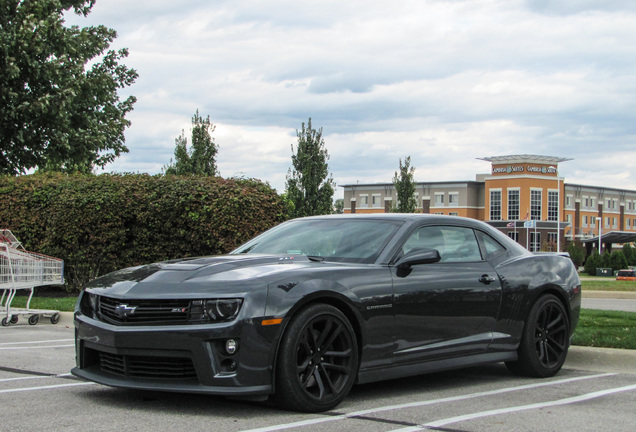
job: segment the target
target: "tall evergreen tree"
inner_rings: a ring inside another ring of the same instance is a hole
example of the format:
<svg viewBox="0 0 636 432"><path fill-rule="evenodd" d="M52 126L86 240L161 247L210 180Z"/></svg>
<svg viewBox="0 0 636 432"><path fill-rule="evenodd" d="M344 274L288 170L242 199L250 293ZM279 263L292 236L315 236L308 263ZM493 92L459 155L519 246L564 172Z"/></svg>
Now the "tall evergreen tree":
<svg viewBox="0 0 636 432"><path fill-rule="evenodd" d="M396 170L393 180L393 183L397 193L398 206L394 206L393 211L401 213L414 213L416 208L417 203L415 197L416 184L414 178L415 167L410 167L411 160L411 156L406 157L403 166L401 158L399 161L399 174Z"/></svg>
<svg viewBox="0 0 636 432"><path fill-rule="evenodd" d="M310 117L306 126L303 121L301 131L296 130L298 139L297 151L294 155L294 148L292 144L292 163L293 167L288 170L286 188L286 196L293 204L291 217L299 217L328 214L332 213L332 202L334 191L334 182L330 175L328 164L329 156L322 137L323 129L316 130L312 128Z"/></svg>
<svg viewBox="0 0 636 432"><path fill-rule="evenodd" d="M132 109L136 99L131 95L121 102L117 91L131 85L137 77L136 71L118 63L129 54L125 48L117 51L107 49L117 36L116 31L103 26L87 27L65 26L64 14L69 11L85 16L91 11L95 0L49 0L11 1L3 0L0 5L0 117L0 174L18 175L34 169L89 172L96 166L103 167L122 153L128 152L123 131L131 124L125 117Z"/></svg>
<svg viewBox="0 0 636 432"><path fill-rule="evenodd" d="M183 175L213 176L217 175L216 158L218 147L215 143L211 135L214 131L216 126L211 123L209 115L204 120L200 115L198 109L192 119L192 145L188 149L188 140L183 130L179 137L175 139L174 162L171 158L170 164L164 167L165 174Z"/></svg>

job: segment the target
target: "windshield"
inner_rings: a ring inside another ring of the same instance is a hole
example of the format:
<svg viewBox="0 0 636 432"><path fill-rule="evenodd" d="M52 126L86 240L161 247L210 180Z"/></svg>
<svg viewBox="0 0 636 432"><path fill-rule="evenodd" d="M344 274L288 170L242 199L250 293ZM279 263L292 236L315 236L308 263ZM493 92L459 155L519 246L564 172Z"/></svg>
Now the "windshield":
<svg viewBox="0 0 636 432"><path fill-rule="evenodd" d="M304 219L292 221L278 226L236 249L232 254L250 253L255 254L298 254L316 257L321 257L328 261L336 261L366 263L374 262L390 238L394 234L401 222L387 220L345 219L331 218L333 219Z"/></svg>

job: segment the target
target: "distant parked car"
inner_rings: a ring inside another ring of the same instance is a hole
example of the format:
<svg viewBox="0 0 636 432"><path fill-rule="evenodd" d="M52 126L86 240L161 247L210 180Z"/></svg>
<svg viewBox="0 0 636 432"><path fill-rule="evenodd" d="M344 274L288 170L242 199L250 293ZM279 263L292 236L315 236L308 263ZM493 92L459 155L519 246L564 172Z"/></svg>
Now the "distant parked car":
<svg viewBox="0 0 636 432"><path fill-rule="evenodd" d="M75 313L77 365L71 372L81 378L116 387L236 396L273 396L280 406L294 410L314 412L332 409L344 399L353 385L487 363L504 362L513 373L544 378L556 374L564 363L572 335L579 318L582 291L579 278L570 258L557 255L534 255L488 224L467 218L416 214L384 214L380 215L339 215L295 219L273 228L227 255L185 259L120 270L91 281L80 296Z"/></svg>
<svg viewBox="0 0 636 432"><path fill-rule="evenodd" d="M627 269L623 270L619 270L616 276L616 280L621 280L636 281L636 271L632 269Z"/></svg>

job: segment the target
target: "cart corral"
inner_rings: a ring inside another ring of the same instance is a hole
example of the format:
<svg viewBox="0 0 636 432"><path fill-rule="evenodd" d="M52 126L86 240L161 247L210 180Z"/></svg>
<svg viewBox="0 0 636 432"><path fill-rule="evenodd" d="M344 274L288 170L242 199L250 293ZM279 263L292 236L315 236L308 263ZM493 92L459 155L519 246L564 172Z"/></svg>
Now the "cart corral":
<svg viewBox="0 0 636 432"><path fill-rule="evenodd" d="M59 320L59 310L30 309L30 303L33 296L35 287L47 285L63 285L63 260L32 252L26 251L10 230L2 229L0 233L0 289L2 293L0 301L0 316L3 316L1 323L5 326L17 323L20 316L29 316L28 321L32 325L37 324L41 316L50 318L52 324L56 324ZM26 308L12 308L11 303L19 290L29 290L29 297L26 304Z"/></svg>

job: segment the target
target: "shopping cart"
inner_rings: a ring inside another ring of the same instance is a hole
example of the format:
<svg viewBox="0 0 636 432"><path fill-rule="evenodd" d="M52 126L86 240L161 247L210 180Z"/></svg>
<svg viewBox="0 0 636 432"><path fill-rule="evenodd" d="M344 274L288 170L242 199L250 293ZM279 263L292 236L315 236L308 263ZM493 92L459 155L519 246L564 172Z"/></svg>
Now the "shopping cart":
<svg viewBox="0 0 636 432"><path fill-rule="evenodd" d="M17 323L20 315L29 315L28 322L32 325L38 324L40 316L50 317L51 323L56 324L60 317L58 310L30 309L30 303L34 293L34 288L38 286L63 284L63 260L36 253L26 251L14 235L8 229L0 229L0 289L2 293L0 300L0 316L5 315L1 322L2 326L6 326ZM11 303L19 290L30 290L29 297L26 304L26 308L11 308Z"/></svg>

